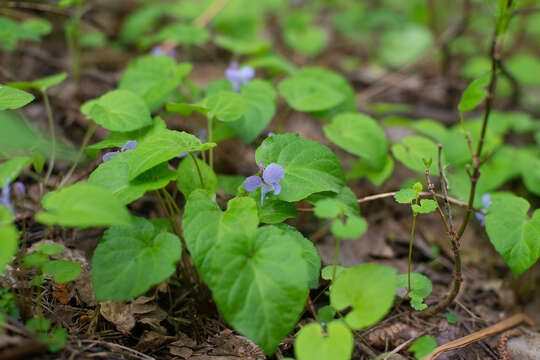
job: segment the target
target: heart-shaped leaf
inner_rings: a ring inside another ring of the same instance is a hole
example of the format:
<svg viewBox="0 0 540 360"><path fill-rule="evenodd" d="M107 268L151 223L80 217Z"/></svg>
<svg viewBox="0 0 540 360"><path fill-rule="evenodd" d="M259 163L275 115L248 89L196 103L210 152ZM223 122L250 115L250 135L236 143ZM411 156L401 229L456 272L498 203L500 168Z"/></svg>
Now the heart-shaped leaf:
<svg viewBox="0 0 540 360"><path fill-rule="evenodd" d="M491 202L485 220L486 228L490 241L501 255L515 275L519 275L529 268L537 261L540 256L540 209L535 210L531 219L527 215L530 205L525 199L512 195L495 195L491 196Z"/></svg>
<svg viewBox="0 0 540 360"><path fill-rule="evenodd" d="M430 173L433 175L438 175L438 167L437 163L438 155L438 147L434 142L426 138L419 136L410 136L403 139L401 143L393 145L391 148L393 155L401 162L410 169L417 172L424 173L426 167L423 161L423 159L427 160L432 159L432 163L430 167Z"/></svg>
<svg viewBox="0 0 540 360"><path fill-rule="evenodd" d="M347 314L345 318L348 325L355 329L361 329L377 323L388 311L391 307L396 293L397 285L397 281L396 270L392 268L375 264L366 264L345 269L335 280L330 289L330 300L331 304L336 310L341 311L352 306L352 311Z"/></svg>
<svg viewBox="0 0 540 360"><path fill-rule="evenodd" d="M413 211L416 213L429 213L435 211L437 208L437 203L435 200L429 199L421 199L420 201L420 205L414 204L411 206Z"/></svg>
<svg viewBox="0 0 540 360"><path fill-rule="evenodd" d="M410 303L412 307L416 310L424 310L428 306L422 302L426 297L430 295L432 291L432 283L430 279L425 276L421 274L417 273L411 273L411 289L408 294L411 299ZM408 274L402 274L398 276L398 287L403 288L408 288Z"/></svg>
<svg viewBox="0 0 540 360"><path fill-rule="evenodd" d="M351 153L364 158L369 164L378 169L382 169L386 162L388 147L386 136L383 130L376 121L366 115L353 113L343 113L333 118L331 124L325 125L323 128L325 135L333 142L342 148Z"/></svg>
<svg viewBox="0 0 540 360"><path fill-rule="evenodd" d="M58 225L69 227L108 226L115 225L129 225L131 221L129 213L120 200L109 190L100 186L86 183L77 183L45 195L42 200L43 207L46 211L38 213L35 220L48 225Z"/></svg>
<svg viewBox="0 0 540 360"><path fill-rule="evenodd" d="M315 192L330 191L338 194L345 184L345 177L340 163L330 149L318 142L302 138L296 134L285 134L268 137L256 151L256 163L262 162L265 167L274 162L283 167L285 172L284 178L280 181L281 192L277 197L282 200L291 202L303 199Z"/></svg>
<svg viewBox="0 0 540 360"><path fill-rule="evenodd" d="M152 120L150 112L145 102L139 95L127 90L113 90L100 97L100 98L88 101L82 105L81 112L101 126L109 130L126 132L135 130L152 125Z"/></svg>
<svg viewBox="0 0 540 360"><path fill-rule="evenodd" d="M166 232L161 232L149 221L143 218L134 218L131 227L112 227L106 231L95 251L92 260L92 285L97 299L101 301L113 300L118 301L130 300L144 293L152 286L160 283L173 274L176 268L176 263L181 257L181 241L176 235Z"/></svg>
<svg viewBox="0 0 540 360"><path fill-rule="evenodd" d="M362 217L356 216L348 216L345 222L339 219L334 220L332 224L331 229L332 233L337 237L344 239L358 239L367 229L367 223Z"/></svg>
<svg viewBox="0 0 540 360"><path fill-rule="evenodd" d="M309 275L315 264L307 247L300 244L306 240L292 228L271 226L257 228L258 220L255 201L249 197L237 198L229 201L227 210L223 213L213 199L211 193L201 190L194 190L188 198L183 219L183 231L188 247L199 272L212 291L218 308L225 318L236 330L252 339L268 354L272 354L281 340L295 325L307 299Z"/></svg>
<svg viewBox="0 0 540 360"><path fill-rule="evenodd" d="M177 64L175 60L167 56L159 56L147 55L138 58L131 62L120 79L118 89L130 90L143 98L151 111L156 110L166 102L168 97L174 89L180 85L183 77L189 73L191 69L191 65L186 63L182 64Z"/></svg>
<svg viewBox="0 0 540 360"><path fill-rule="evenodd" d="M338 105L344 101L345 97L340 90L330 87L319 79L313 76L304 76L296 74L281 81L278 86L279 93L294 110L307 112L320 111L329 109Z"/></svg>
<svg viewBox="0 0 540 360"><path fill-rule="evenodd" d="M244 114L246 110L246 104L243 97L239 94L232 91L219 91L210 94L204 99L201 105L210 109L208 113L208 118L215 118L220 121L229 122L235 121L241 118Z"/></svg>
<svg viewBox="0 0 540 360"><path fill-rule="evenodd" d="M333 321L327 325L327 335L323 337L323 329L321 325L317 323L311 323L303 327L296 336L295 346L295 354L298 360L350 360L354 346L353 336L351 331L343 321Z"/></svg>

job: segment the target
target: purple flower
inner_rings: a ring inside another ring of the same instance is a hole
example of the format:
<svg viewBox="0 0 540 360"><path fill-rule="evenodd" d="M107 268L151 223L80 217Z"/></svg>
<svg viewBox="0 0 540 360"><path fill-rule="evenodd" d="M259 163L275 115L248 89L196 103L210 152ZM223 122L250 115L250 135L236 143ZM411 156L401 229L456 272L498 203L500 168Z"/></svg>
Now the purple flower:
<svg viewBox="0 0 540 360"><path fill-rule="evenodd" d="M243 184L245 189L250 192L254 192L257 188L261 187L261 207L263 204L265 195L269 192L273 192L277 196L281 191L281 187L278 182L282 180L284 176L284 171L283 167L275 163L272 163L265 169L261 162L258 164L259 170L259 174L262 174L262 176L251 176L246 179Z"/></svg>
<svg viewBox="0 0 540 360"><path fill-rule="evenodd" d="M225 75L228 80L233 84L234 90L235 92L239 92L241 86L249 82L255 75L255 71L252 67L246 66L238 69L238 63L235 61L230 64L229 68L225 71Z"/></svg>
<svg viewBox="0 0 540 360"><path fill-rule="evenodd" d="M2 193L0 197L0 206L5 206L13 215L14 210L12 205L10 201L10 181L11 180L7 179L6 184L2 189Z"/></svg>
<svg viewBox="0 0 540 360"><path fill-rule="evenodd" d="M164 56L175 57L176 53L175 49L173 48L168 49L166 54L165 52L164 52L161 46L157 45L152 48L151 54L154 56Z"/></svg>
<svg viewBox="0 0 540 360"><path fill-rule="evenodd" d="M484 194L482 197L482 202L483 206L482 210L484 213L475 213L476 218L478 219L481 225L481 226L485 227L485 212L487 212L488 209L491 204L490 194Z"/></svg>
<svg viewBox="0 0 540 360"><path fill-rule="evenodd" d="M25 186L22 182L18 181L13 184L13 188L15 193L18 197L21 197L25 195L26 194L26 190Z"/></svg>
<svg viewBox="0 0 540 360"><path fill-rule="evenodd" d="M201 129L195 133L195 135L201 142L203 145L206 141L206 129ZM177 156L177 158L181 159L185 157L190 153L187 152L183 152ZM200 152L196 152L195 155L196 155Z"/></svg>
<svg viewBox="0 0 540 360"><path fill-rule="evenodd" d="M104 162L108 161L112 157L120 153L120 152L124 152L133 149L135 149L137 145L137 141L127 141L122 147L119 151L116 151L108 152L102 157L102 161Z"/></svg>

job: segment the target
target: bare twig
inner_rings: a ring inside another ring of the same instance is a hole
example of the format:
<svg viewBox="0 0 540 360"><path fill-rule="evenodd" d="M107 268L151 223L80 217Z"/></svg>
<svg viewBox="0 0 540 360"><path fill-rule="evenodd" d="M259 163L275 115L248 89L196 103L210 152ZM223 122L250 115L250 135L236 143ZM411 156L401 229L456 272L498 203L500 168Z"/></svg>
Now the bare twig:
<svg viewBox="0 0 540 360"><path fill-rule="evenodd" d="M532 327L534 326L533 321L524 314L520 313L513 316L494 325L461 338L450 342L444 345L437 347L432 353L421 359L422 360L434 360L444 352L451 350L462 348L470 344L490 336L492 336L500 332L518 325L523 322Z"/></svg>

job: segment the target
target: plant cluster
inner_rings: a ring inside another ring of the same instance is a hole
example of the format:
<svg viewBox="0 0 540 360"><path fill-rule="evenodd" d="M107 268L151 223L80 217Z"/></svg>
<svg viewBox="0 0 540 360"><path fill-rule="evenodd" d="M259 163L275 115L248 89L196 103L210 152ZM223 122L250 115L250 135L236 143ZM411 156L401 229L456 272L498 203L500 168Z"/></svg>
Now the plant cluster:
<svg viewBox="0 0 540 360"><path fill-rule="evenodd" d="M527 192L540 196L540 154L538 144L519 148L504 142L508 132L540 134L539 124L524 113L493 111L497 81L505 70L501 58L504 40L518 5L512 0L490 1L495 18L489 69L470 83L459 101L460 123L448 128L435 121L388 117L382 123L357 110L355 90L345 76L321 66L296 67L271 51L271 44L260 35L262 16L290 6L293 11L279 19L284 43L308 58L318 55L328 44L327 34L315 19L324 2L316 1L311 7L274 1L215 1L180 1L175 5L147 2L125 20L118 41L125 46L134 45L148 53L131 61L120 77L116 88L83 103L79 111L91 122L79 152L57 140L47 89L62 84L68 75L64 73L29 82L13 82L0 85L0 118L13 129L37 137L30 126L20 131L21 110L39 95L46 106L51 138L36 140L30 147L5 141L0 152L6 160L0 166L0 273L13 264L32 275L31 285L36 289L50 280L60 284L77 278L82 269L79 263L54 258L65 250L57 244L41 244L29 253L23 253L17 217L26 196L24 186L16 181L22 173L31 173L41 184L43 196L35 221L46 226L51 235L59 229L106 228L91 260L92 287L98 301L130 301L172 278L207 302L211 296L220 314L234 329L255 342L268 355L274 354L281 341L294 330L303 313L311 291L319 288L323 278L330 303L313 316L317 319L296 333L295 352L296 359L351 359L355 333L380 321L398 300L408 301L419 316L427 317L446 310L461 288L460 239L475 215L484 227L491 243L515 275L521 275L540 258L540 211L531 212L528 200L498 189L511 179L521 178ZM341 242L360 238L369 226L347 181L364 177L377 187L390 177L397 161L418 175L400 190L380 197L393 196L397 204L409 204L412 215L408 273L398 274L394 268L373 263L344 268L338 265ZM452 287L440 302L425 301L432 291L432 283L425 275L413 272L412 253L417 216L432 212L438 213L455 257ZM176 62L171 49L179 45L185 52L212 39L206 26L211 20L216 31L212 43L248 61L233 61L222 77L199 89L189 77L197 62ZM403 33L390 25L384 33L377 57L391 68L406 65L434 41L427 29L410 24ZM335 153L323 143L277 129L269 134L265 132L282 102L288 111L303 112L322 121L324 134L332 145L356 157L347 173ZM297 218L300 201L326 226L336 239L334 263L321 269L321 259L313 243L286 220ZM220 143L230 138L257 145L251 176L243 177L216 173L215 152L220 152ZM66 36L72 57L72 77L80 84L80 51L86 46L105 46L102 34L81 34L84 1L60 1L63 8L74 9L66 24ZM362 3L339 1L331 20L345 36L367 42L365 27L372 30L392 21L390 14L373 16L366 25L364 12L350 10L369 6ZM18 23L0 16L0 46L14 52L19 40L37 40L51 30L45 22L29 21ZM64 329L51 329L51 323L38 311L26 326L38 332L52 352L61 348L67 339ZM134 216L129 206L149 193L157 199L165 219ZM166 119L178 114L206 130L195 134L168 128ZM74 181L73 173L86 155L99 163L86 180ZM382 126L403 126L415 133L396 142L389 140ZM420 338L411 349L419 359L437 345L429 338ZM1 290L0 312L15 316L9 297ZM106 139L88 145L97 126L110 131ZM67 173L54 172L57 160L74 164ZM481 117L466 115L485 103ZM166 14L178 20L163 25L158 21ZM464 208L464 216L456 216L455 203Z"/></svg>

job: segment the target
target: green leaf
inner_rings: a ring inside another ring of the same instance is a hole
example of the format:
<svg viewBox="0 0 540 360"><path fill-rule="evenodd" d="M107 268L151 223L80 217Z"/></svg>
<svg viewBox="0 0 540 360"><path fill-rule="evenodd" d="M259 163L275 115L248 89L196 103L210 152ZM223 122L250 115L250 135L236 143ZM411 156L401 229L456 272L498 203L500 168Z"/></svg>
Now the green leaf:
<svg viewBox="0 0 540 360"><path fill-rule="evenodd" d="M238 331L247 336L260 346L266 354L272 354L282 340L295 326L304 308L308 293L308 279L305 262L301 261L302 250L286 232L272 226L266 226L258 229L251 237L241 234L237 236L227 237L217 245L215 255L212 259L210 271L213 279L209 284L219 309L226 319ZM231 272L238 275L230 276Z"/></svg>
<svg viewBox="0 0 540 360"><path fill-rule="evenodd" d="M317 217L322 218L333 219L337 217L342 214L343 214L344 210L342 203L337 200L331 198L327 198L316 202L314 209L314 213Z"/></svg>
<svg viewBox="0 0 540 360"><path fill-rule="evenodd" d="M132 180L146 171L179 155L184 152L194 152L207 150L215 146L215 143L208 143L202 144L197 137L187 133L170 130L160 130L146 137L141 143L137 145L137 148L129 151L130 155L128 160L129 174L129 179Z"/></svg>
<svg viewBox="0 0 540 360"><path fill-rule="evenodd" d="M256 79L242 86L241 95L245 103L245 112L238 120L228 123L241 140L247 143L251 142L263 132L274 116L276 109L275 99L276 97L276 92L268 82Z"/></svg>
<svg viewBox="0 0 540 360"><path fill-rule="evenodd" d="M313 243L308 239L303 236L300 232L293 227L289 225L285 224L277 224L276 227L286 232L296 243L302 249L302 253L301 257L306 262L308 277L308 284L310 288L317 288L319 283L319 277L321 270L321 260L317 250Z"/></svg>
<svg viewBox="0 0 540 360"><path fill-rule="evenodd" d="M194 25L179 23L174 23L162 27L158 34L152 37L151 42L154 43L163 42L167 40L184 45L200 45L206 43L210 37L208 30L204 27L199 27Z"/></svg>
<svg viewBox="0 0 540 360"><path fill-rule="evenodd" d="M0 187L4 187L8 181L11 183L18 177L22 170L32 162L32 158L28 157L14 157L3 163L0 167Z"/></svg>
<svg viewBox="0 0 540 360"><path fill-rule="evenodd" d="M420 337L414 341L412 345L406 350L410 352L414 352L415 359L421 359L431 353L437 347L437 343L436 339L429 335L425 335Z"/></svg>
<svg viewBox="0 0 540 360"><path fill-rule="evenodd" d="M51 321L43 317L35 317L37 318L32 318L28 320L25 324L26 328L32 331L39 332L45 332L49 330L51 326Z"/></svg>
<svg viewBox="0 0 540 360"><path fill-rule="evenodd" d="M342 311L350 306L354 309L346 315L345 319L348 325L355 329L361 329L377 323L388 311L392 306L397 286L397 278L395 269L375 264L365 264L355 267L346 269L336 278L330 289L330 304L338 311Z"/></svg>
<svg viewBox="0 0 540 360"><path fill-rule="evenodd" d="M36 250L41 253L47 255L57 255L61 254L64 250L64 246L56 244L45 243L41 243L36 245Z"/></svg>
<svg viewBox="0 0 540 360"><path fill-rule="evenodd" d="M402 140L402 142L398 144L394 144L391 148L393 155L401 162L410 169L417 172L424 173L425 171L425 166L422 159L438 159L438 147L434 142L426 138L419 136L408 136ZM430 170L431 175L438 175L438 168L437 161L433 161ZM444 162L444 155L443 157L443 164Z"/></svg>
<svg viewBox="0 0 540 360"><path fill-rule="evenodd" d="M321 82L320 78L309 75L303 75L300 72L281 81L278 86L279 93L294 110L307 112L327 110L336 106L344 101L345 97L339 89L328 86L325 82Z"/></svg>
<svg viewBox="0 0 540 360"><path fill-rule="evenodd" d="M119 154L100 164L98 168L94 170L87 180L89 184L97 185L107 189L113 193L124 205L132 202L143 196L146 192L163 188L170 182L176 179L178 175L173 171L168 169L168 163L161 163L137 176L137 177L130 181L129 170L130 159L132 155L132 151L127 151Z"/></svg>
<svg viewBox="0 0 540 360"><path fill-rule="evenodd" d="M256 205L254 200L248 197L236 198L229 201L227 210L223 213L212 198L212 194L202 190L196 190L191 193L186 204L183 219L183 230L186 241L194 262L204 281L211 289L218 308L228 322L238 331L256 342L267 354L271 354L286 334L291 331L298 320L306 301L310 281L309 270L313 264L306 259L311 259L308 241L290 227L265 226L257 229L258 221Z"/></svg>
<svg viewBox="0 0 540 360"><path fill-rule="evenodd" d="M9 158L17 156L32 156L33 153L37 152L48 157L52 152L51 140L45 132L35 126L18 113L11 111L0 111L0 122L2 126L0 142L0 158ZM78 151L70 144L59 138L56 145L56 159L64 163L70 163L75 160Z"/></svg>
<svg viewBox="0 0 540 360"><path fill-rule="evenodd" d="M81 264L72 261L64 260L53 260L45 263L42 268L42 272L53 276L55 282L59 283L63 283L71 281L78 277L82 270Z"/></svg>
<svg viewBox="0 0 540 360"><path fill-rule="evenodd" d="M43 333L39 334L40 341L44 343L49 351L53 352L53 353L63 349L67 342L67 330L62 328L56 328L51 335L48 335Z"/></svg>
<svg viewBox="0 0 540 360"><path fill-rule="evenodd" d="M131 227L111 227L105 233L94 253L92 260L92 285L97 299L101 301L111 300L116 301L124 301L133 299L149 290L153 286L159 284L173 274L176 268L176 262L180 259L182 250L180 240L176 235L166 232L162 232L155 228L150 221L143 218L134 218Z"/></svg>
<svg viewBox="0 0 540 360"><path fill-rule="evenodd" d="M66 79L67 75L66 73L61 73L42 78L29 82L14 82L9 84L10 86L15 87L21 90L36 89L45 92L47 89L60 83Z"/></svg>
<svg viewBox="0 0 540 360"><path fill-rule="evenodd" d="M209 95L203 100L202 105L210 109L208 113L208 118L215 118L221 121L230 122L240 119L244 114L246 110L246 104L244 99L240 94L230 91L218 91Z"/></svg>
<svg viewBox="0 0 540 360"><path fill-rule="evenodd" d="M255 68L264 68L276 73L283 73L290 74L295 73L296 69L293 64L289 63L287 60L276 55L267 55L251 59L241 64L241 66L249 66Z"/></svg>
<svg viewBox="0 0 540 360"><path fill-rule="evenodd" d="M437 203L435 200L429 199L421 199L420 202L420 206L416 204L411 205L413 211L416 213L429 213L435 211L437 208Z"/></svg>
<svg viewBox="0 0 540 360"><path fill-rule="evenodd" d="M411 188L405 188L400 190L394 195L394 197L395 201L402 204L409 204L413 201L412 200L416 199L418 195L416 191Z"/></svg>
<svg viewBox="0 0 540 360"><path fill-rule="evenodd" d="M85 183L77 183L56 191L50 192L43 197L42 202L43 207L46 211L39 212L36 216L36 221L49 225L58 225L69 227L108 226L115 225L129 225L131 221L129 213L120 200L115 197L110 190L99 186Z"/></svg>
<svg viewBox="0 0 540 360"><path fill-rule="evenodd" d="M344 239L356 239L360 237L367 229L367 222L363 218L356 216L348 216L345 223L339 219L334 220L332 224L331 229L332 233L337 237Z"/></svg>
<svg viewBox="0 0 540 360"><path fill-rule="evenodd" d="M334 266L330 265L331 266L327 266L322 269L321 274L322 279L327 280L332 280ZM345 270L348 268L338 265L336 265L336 278Z"/></svg>
<svg viewBox="0 0 540 360"><path fill-rule="evenodd" d="M336 314L336 310L331 306L330 305L326 305L318 309L317 314L318 321L322 323L330 323L334 318Z"/></svg>
<svg viewBox="0 0 540 360"><path fill-rule="evenodd" d="M530 220L527 214L530 206L527 200L513 195L492 195L491 202L485 220L487 233L491 242L495 248L501 255L515 275L519 275L529 268L537 261L540 256L540 209L535 210Z"/></svg>
<svg viewBox="0 0 540 360"><path fill-rule="evenodd" d="M430 279L425 276L421 274L412 272L411 275L411 289L408 294L411 299L410 303L412 307L416 310L424 310L428 306L423 303L424 299L430 295L432 291L432 283ZM408 274L402 274L398 276L398 287L403 288L408 288Z"/></svg>
<svg viewBox="0 0 540 360"><path fill-rule="evenodd" d="M525 53L520 52L509 59L505 62L511 74L514 75L519 83L522 84L537 86L540 86L540 62L536 55Z"/></svg>
<svg viewBox="0 0 540 360"><path fill-rule="evenodd" d="M460 319L459 316L452 312L451 312L444 313L448 323L450 324L454 324L458 323Z"/></svg>
<svg viewBox="0 0 540 360"><path fill-rule="evenodd" d="M129 132L110 132L106 139L94 144L90 145L85 148L85 151L89 156L94 157L98 154L99 150L114 147L121 147L128 141L135 141L139 142L145 138L152 135L158 131L166 129L166 125L164 121L161 117L157 116L153 118L153 125Z"/></svg>
<svg viewBox="0 0 540 360"><path fill-rule="evenodd" d="M284 25L283 34L285 43L297 51L305 55L313 57L320 53L325 47L328 40L328 36L324 28L318 26L313 24L313 18L312 14L305 12L296 12L287 18Z"/></svg>
<svg viewBox="0 0 540 360"><path fill-rule="evenodd" d="M131 62L122 76L119 81L118 89L130 90L144 99L144 100L152 112L161 107L167 100L169 95L179 86L182 80L191 70L192 66L187 63L181 64L177 64L175 60L167 56L159 56L147 55L138 58Z"/></svg>
<svg viewBox="0 0 540 360"><path fill-rule="evenodd" d="M404 66L417 60L430 46L433 42L431 33L427 27L411 23L398 29L385 32L382 38L382 42L378 48L377 55L384 64L390 67L396 68Z"/></svg>
<svg viewBox="0 0 540 360"><path fill-rule="evenodd" d="M204 105L195 104L179 103L166 103L166 111L171 112L178 113L185 117L189 116L194 112L198 112L206 116L210 110L210 108Z"/></svg>
<svg viewBox="0 0 540 360"><path fill-rule="evenodd" d="M460 102L458 108L460 112L470 111L477 107L485 98L488 94L486 87L489 83L490 79L490 73L488 73L483 76L473 81L469 85L465 90L463 94Z"/></svg>
<svg viewBox="0 0 540 360"><path fill-rule="evenodd" d="M328 323L327 330L327 335L323 337L323 329L319 323L311 323L303 327L296 336L295 346L295 355L298 360L350 360L353 352L354 342L352 333L344 322L339 320Z"/></svg>
<svg viewBox="0 0 540 360"><path fill-rule="evenodd" d="M28 268L36 267L40 267L41 266L46 262L48 261L48 257L49 256L44 253L38 252L28 254L24 255L23 260L24 266Z"/></svg>
<svg viewBox="0 0 540 360"><path fill-rule="evenodd" d="M12 225L13 219L11 214L7 208L3 206L0 206L0 238L3 241L0 241L0 275L2 275L7 265L11 263L13 257L16 253L18 246L18 233L16 228Z"/></svg>
<svg viewBox="0 0 540 360"><path fill-rule="evenodd" d="M218 174L217 176L218 188L222 190L229 195L237 195L239 186L240 187L243 183L246 178L242 176L232 175Z"/></svg>
<svg viewBox="0 0 540 360"><path fill-rule="evenodd" d="M256 201L260 222L268 224L278 224L289 218L297 218L297 210L294 203L279 200L270 194L266 195L263 206L260 205L261 193L260 188L248 195Z"/></svg>
<svg viewBox="0 0 540 360"><path fill-rule="evenodd" d="M284 134L272 136L266 139L256 152L256 163L262 162L265 167L274 162L283 167L285 173L284 178L280 181L281 189L278 199L291 202L301 200L314 193L323 191L340 192L345 183L343 170L336 156L325 146L317 142L299 137L297 134Z"/></svg>
<svg viewBox="0 0 540 360"><path fill-rule="evenodd" d="M99 98L88 101L82 105L81 112L101 126L112 131L121 131L125 132L135 130L152 125L152 120L150 112L145 102L139 95L127 90L114 90L107 93Z"/></svg>
<svg viewBox="0 0 540 360"><path fill-rule="evenodd" d="M46 160L44 156L40 153L36 151L31 152L32 164L36 172L37 171L39 173L42 171Z"/></svg>
<svg viewBox="0 0 540 360"><path fill-rule="evenodd" d="M26 105L36 98L31 94L13 87L2 85L0 85L0 110L18 109Z"/></svg>
<svg viewBox="0 0 540 360"><path fill-rule="evenodd" d="M187 156L179 163L177 171L177 182L178 188L184 195L187 198L192 191L203 188L201 182L197 168L195 165L195 161L191 156ZM197 158L196 159L197 163L202 175L205 190L215 194L217 191L217 176L207 163Z"/></svg>
<svg viewBox="0 0 540 360"><path fill-rule="evenodd" d="M339 202L343 208L343 213L347 216L360 216L360 208L356 196L349 187L343 186L338 193L326 192L317 193L309 196L306 200L316 206L319 201L330 198Z"/></svg>
<svg viewBox="0 0 540 360"><path fill-rule="evenodd" d="M236 198L229 201L227 210L224 214L212 198L212 194L204 190L195 190L188 197L183 216L183 232L189 249L194 262L204 279L208 282L211 259L216 247L227 233L239 233L250 237L255 231L259 222L256 205L253 199L246 197ZM234 223L234 226L228 226L227 223Z"/></svg>
<svg viewBox="0 0 540 360"><path fill-rule="evenodd" d="M220 47L230 51L236 54L247 54L251 55L253 54L262 53L266 51L270 48L270 43L268 40L260 38L251 38L245 39L237 37L222 35L217 35L214 40L215 44Z"/></svg>
<svg viewBox="0 0 540 360"><path fill-rule="evenodd" d="M388 144L385 133L376 121L366 115L351 113L343 113L333 118L331 124L325 125L323 128L325 134L329 139L340 147L351 153L363 158L373 167L377 169L382 169L386 162L388 148Z"/></svg>

